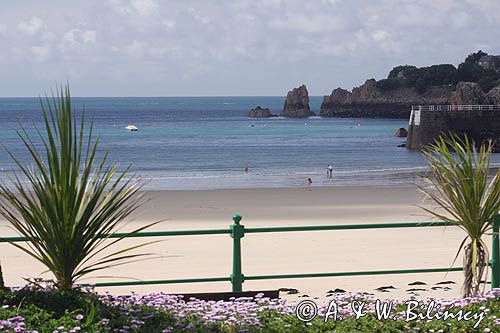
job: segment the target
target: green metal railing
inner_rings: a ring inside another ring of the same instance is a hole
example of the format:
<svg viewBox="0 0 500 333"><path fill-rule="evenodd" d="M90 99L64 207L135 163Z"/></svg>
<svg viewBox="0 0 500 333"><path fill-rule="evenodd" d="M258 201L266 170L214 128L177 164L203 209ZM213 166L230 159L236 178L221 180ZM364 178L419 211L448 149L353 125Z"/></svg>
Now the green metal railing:
<svg viewBox="0 0 500 333"><path fill-rule="evenodd" d="M246 234L257 233L282 232L315 231L349 230L372 229L403 228L438 227L443 226L453 226L454 224L443 222L427 222L405 223L337 225L312 226L273 227L265 228L246 228L240 223L242 218L240 215L234 215L232 225L227 229L192 230L176 231L144 232L131 235L124 233L117 233L101 236L110 238L131 237L156 237L198 235L212 235L229 234L233 240L232 271L231 275L227 277L194 278L184 279L127 281L97 283L92 285L99 287L125 286L142 285L167 284L214 282L231 281L233 292L241 292L244 281L255 280L283 279L304 278L373 275L424 273L463 271L462 267L404 269L391 270L337 272L308 273L292 274L264 275L244 276L242 269L241 240ZM492 251L492 258L489 263L492 270L492 279L491 283L492 289L500 287L500 247L499 240L500 214L493 222ZM22 237L0 238L0 242L21 242L29 240Z"/></svg>

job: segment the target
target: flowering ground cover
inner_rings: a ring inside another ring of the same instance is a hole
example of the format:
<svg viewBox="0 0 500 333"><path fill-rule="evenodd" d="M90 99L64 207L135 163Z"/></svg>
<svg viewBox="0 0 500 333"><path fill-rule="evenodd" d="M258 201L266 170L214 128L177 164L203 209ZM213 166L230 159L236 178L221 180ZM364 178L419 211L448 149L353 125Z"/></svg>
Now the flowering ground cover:
<svg viewBox="0 0 500 333"><path fill-rule="evenodd" d="M378 318L381 303L364 295L347 293L337 294L318 307L317 317L307 322L298 319L296 315L296 305L288 304L283 300L273 300L259 296L255 298L238 298L227 301L202 301L161 293L141 295L114 296L108 293L99 295L91 289L63 291L51 287L31 285L20 289L7 289L0 292L0 332L175 332L367 332L399 332L403 331L426 332L500 332L500 299L500 288L479 297L453 300L434 300L434 308L448 309L455 314L454 318L437 318L436 311L427 312L426 308L414 307L408 321L408 305L403 301L388 303L394 306L388 319ZM460 311L461 316L469 311L471 320L458 320L456 314ZM299 313L302 319L305 313Z"/></svg>

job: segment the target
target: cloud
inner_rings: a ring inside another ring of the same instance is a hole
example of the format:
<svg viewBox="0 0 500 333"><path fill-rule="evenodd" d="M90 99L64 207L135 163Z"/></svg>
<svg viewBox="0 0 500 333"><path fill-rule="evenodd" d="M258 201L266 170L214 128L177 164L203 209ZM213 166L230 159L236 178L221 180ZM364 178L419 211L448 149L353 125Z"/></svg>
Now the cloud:
<svg viewBox="0 0 500 333"><path fill-rule="evenodd" d="M74 2L57 0L41 4L36 0L26 0L21 3L9 2L0 13L0 71L7 82L14 80L23 81L17 86L35 90L30 73L36 73L40 78L59 77L63 80L74 77L82 82L80 94L87 95L168 95L240 94L271 95L282 94L294 84L306 83L312 95L327 93L337 86L350 88L361 83L368 77L384 78L392 67L403 64L426 65L437 63L459 63L469 53L482 49L489 53L500 54L500 40L497 36L500 26L500 3L496 0L354 0L350 1L330 0L305 1L295 0L239 0L235 1L199 0L91 0ZM13 85L0 82L0 94L37 95L39 91L13 91ZM24 77L16 69L24 68Z"/></svg>
<svg viewBox="0 0 500 333"><path fill-rule="evenodd" d="M122 15L137 15L141 17L146 17L151 15L156 12L159 6L158 1L156 0L109 0L110 3L115 10Z"/></svg>
<svg viewBox="0 0 500 333"><path fill-rule="evenodd" d="M383 30L375 30L372 35L375 40L375 41L380 42L384 42L389 38L389 34L387 31Z"/></svg>
<svg viewBox="0 0 500 333"><path fill-rule="evenodd" d="M467 26L470 22L469 15L465 12L459 12L451 18L451 23L454 28L466 28Z"/></svg>
<svg viewBox="0 0 500 333"><path fill-rule="evenodd" d="M50 49L48 46L44 45L45 46L32 46L30 49L34 62L38 63L42 63L46 61L49 57L51 53Z"/></svg>
<svg viewBox="0 0 500 333"><path fill-rule="evenodd" d="M72 29L64 34L63 39L67 42L71 44L92 43L92 44L96 42L96 31L94 30L81 31L80 29Z"/></svg>
<svg viewBox="0 0 500 333"><path fill-rule="evenodd" d="M163 19L165 20L162 20L162 24L164 25L167 30L171 30L175 27L176 23L175 21L167 19Z"/></svg>
<svg viewBox="0 0 500 333"><path fill-rule="evenodd" d="M125 47L125 51L130 55L134 57L139 58L144 54L144 48L145 50L144 44L138 41L134 40L133 42Z"/></svg>
<svg viewBox="0 0 500 333"><path fill-rule="evenodd" d="M29 35L34 35L41 31L45 28L45 24L42 19L36 16L32 16L29 20L30 21L25 21L21 22L18 24L18 28L20 31Z"/></svg>
<svg viewBox="0 0 500 333"><path fill-rule="evenodd" d="M81 62L82 57L87 57L97 50L95 49L97 32L94 30L84 30L73 28L63 34L57 46L57 50L61 53L62 58L68 63Z"/></svg>
<svg viewBox="0 0 500 333"><path fill-rule="evenodd" d="M275 29L286 30L308 33L322 33L340 30L344 27L344 23L340 18L333 16L318 14L313 16L305 15L299 13L295 13L284 18L281 18L271 21L270 26Z"/></svg>
<svg viewBox="0 0 500 333"><path fill-rule="evenodd" d="M97 34L95 30L87 30L82 33L82 41L85 43L95 43L96 41L96 36Z"/></svg>
<svg viewBox="0 0 500 333"><path fill-rule="evenodd" d="M158 2L155 0L132 0L131 2L131 6L135 9L140 16L148 16L152 14L157 10L158 6Z"/></svg>
<svg viewBox="0 0 500 333"><path fill-rule="evenodd" d="M187 9L187 13L188 13L196 20L201 23L205 25L210 23L211 21L211 19L209 15L205 14L205 12L203 11L198 10L192 7L190 7Z"/></svg>
<svg viewBox="0 0 500 333"><path fill-rule="evenodd" d="M24 35L39 39L45 42L53 40L55 36L53 32L49 31L43 19L37 16L31 16L29 20L19 22L17 26L18 31L19 31Z"/></svg>

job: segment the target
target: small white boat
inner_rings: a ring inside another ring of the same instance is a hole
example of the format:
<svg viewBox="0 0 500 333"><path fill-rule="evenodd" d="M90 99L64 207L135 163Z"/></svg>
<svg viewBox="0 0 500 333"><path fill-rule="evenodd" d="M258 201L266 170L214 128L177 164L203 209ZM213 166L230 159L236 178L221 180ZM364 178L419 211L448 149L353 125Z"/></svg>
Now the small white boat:
<svg viewBox="0 0 500 333"><path fill-rule="evenodd" d="M129 125L124 128L130 131L138 131L138 127L134 125Z"/></svg>

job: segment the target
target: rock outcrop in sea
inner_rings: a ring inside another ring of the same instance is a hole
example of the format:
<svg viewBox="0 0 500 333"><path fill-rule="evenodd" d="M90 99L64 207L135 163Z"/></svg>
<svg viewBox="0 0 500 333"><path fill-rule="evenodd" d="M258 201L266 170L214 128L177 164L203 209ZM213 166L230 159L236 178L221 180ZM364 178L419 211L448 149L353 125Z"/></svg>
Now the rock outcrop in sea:
<svg viewBox="0 0 500 333"><path fill-rule="evenodd" d="M400 128L393 134L397 137L407 137L408 132L405 128L401 127L403 128Z"/></svg>
<svg viewBox="0 0 500 333"><path fill-rule="evenodd" d="M261 108L261 106L257 106L249 111L248 116L248 117L259 118L267 118L272 116L271 110L268 108Z"/></svg>
<svg viewBox="0 0 500 333"><path fill-rule="evenodd" d="M306 117L313 116L316 114L310 110L309 102L309 98L307 89L305 85L301 85L301 86L292 90L288 92L284 105L283 111L281 115L285 117L301 118Z"/></svg>

